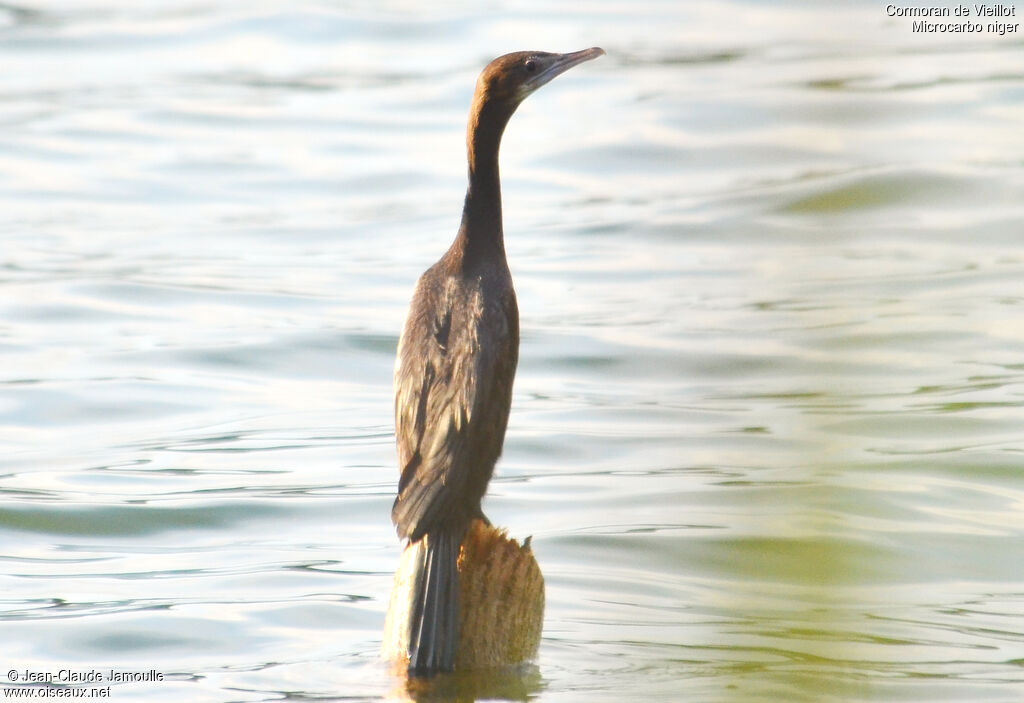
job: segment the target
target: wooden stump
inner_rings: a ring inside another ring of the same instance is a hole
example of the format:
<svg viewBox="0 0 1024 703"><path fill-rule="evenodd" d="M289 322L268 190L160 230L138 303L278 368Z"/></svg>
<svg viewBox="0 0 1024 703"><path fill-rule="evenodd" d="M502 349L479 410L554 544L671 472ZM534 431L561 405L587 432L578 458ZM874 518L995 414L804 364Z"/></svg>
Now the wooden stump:
<svg viewBox="0 0 1024 703"><path fill-rule="evenodd" d="M501 530L477 520L470 527L461 545L458 564L459 578L459 638L456 657L456 670L489 668L513 665L528 661L537 654L543 623L544 599L543 577L528 542L523 547ZM414 566L421 543L406 546L395 574L385 626L382 657L399 665L407 665L408 623L411 606Z"/></svg>

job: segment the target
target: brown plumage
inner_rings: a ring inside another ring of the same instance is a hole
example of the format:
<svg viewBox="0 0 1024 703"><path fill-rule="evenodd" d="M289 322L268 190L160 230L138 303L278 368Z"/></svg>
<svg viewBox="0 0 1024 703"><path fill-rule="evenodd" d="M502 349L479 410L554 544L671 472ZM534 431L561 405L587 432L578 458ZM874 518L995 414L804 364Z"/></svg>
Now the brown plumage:
<svg viewBox="0 0 1024 703"><path fill-rule="evenodd" d="M399 535L413 543L424 540L417 565L409 627L409 672L423 676L454 667L458 636L458 573L456 567L460 544L472 519L485 519L480 504L501 451L508 419L519 344L519 322L516 298L504 251L498 155L501 138L508 120L525 97L567 69L605 53L595 48L569 54L518 52L497 58L484 69L477 82L467 129L469 181L460 229L447 253L419 278L399 345L395 371L396 435L401 475L392 515Z"/></svg>

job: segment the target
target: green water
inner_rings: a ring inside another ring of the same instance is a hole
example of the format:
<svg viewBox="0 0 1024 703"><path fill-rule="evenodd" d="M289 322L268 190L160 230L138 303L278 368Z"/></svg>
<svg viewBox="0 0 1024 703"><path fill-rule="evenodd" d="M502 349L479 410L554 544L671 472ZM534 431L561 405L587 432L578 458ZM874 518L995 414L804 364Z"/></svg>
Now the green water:
<svg viewBox="0 0 1024 703"><path fill-rule="evenodd" d="M920 34L876 3L441 3L259 3L42 3L0 6L0 680L32 690L25 672L157 671L164 680L111 683L110 699L196 701L375 700L405 695L377 654L398 543L388 517L397 479L390 412L394 348L415 279L450 243L465 187L464 120L475 75L493 55L524 48L564 51L599 45L608 52L532 95L509 124L502 155L506 243L519 298L523 340L506 450L484 506L491 520L532 542L548 585L544 638L534 666L442 680L427 698L563 701L1021 701L1024 679L1024 69L1021 35Z"/></svg>

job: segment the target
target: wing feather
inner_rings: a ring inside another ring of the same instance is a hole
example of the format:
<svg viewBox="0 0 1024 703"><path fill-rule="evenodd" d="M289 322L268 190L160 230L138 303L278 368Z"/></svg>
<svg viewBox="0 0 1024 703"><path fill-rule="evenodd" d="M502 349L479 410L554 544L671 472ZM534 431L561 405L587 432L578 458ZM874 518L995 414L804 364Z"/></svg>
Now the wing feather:
<svg viewBox="0 0 1024 703"><path fill-rule="evenodd" d="M466 289L457 278L448 278L443 286L431 285L429 270L421 279L399 345L395 374L396 436L402 474L392 515L400 535L414 540L446 522L456 524L475 516L501 449L511 401L511 392L518 351L518 316L513 293L488 303L479 284ZM481 345L481 333L486 328L486 344Z"/></svg>

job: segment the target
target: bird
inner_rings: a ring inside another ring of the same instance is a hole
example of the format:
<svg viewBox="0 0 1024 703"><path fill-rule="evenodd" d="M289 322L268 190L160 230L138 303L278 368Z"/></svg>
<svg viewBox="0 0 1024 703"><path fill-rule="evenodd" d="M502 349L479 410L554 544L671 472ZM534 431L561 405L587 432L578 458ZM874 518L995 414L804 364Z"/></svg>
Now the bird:
<svg viewBox="0 0 1024 703"><path fill-rule="evenodd" d="M505 253L498 158L501 139L508 121L525 98L566 70L605 53L595 46L567 54L523 50L498 57L485 66L476 83L467 125L468 183L460 226L451 245L439 260L422 274L416 285L398 345L394 377L396 439L400 477L391 516L399 537L417 548L407 631L408 674L422 678L453 669L458 643L459 576L457 566L461 541L474 520L490 525L480 505L502 450L509 415L519 350L519 315L514 286Z"/></svg>

